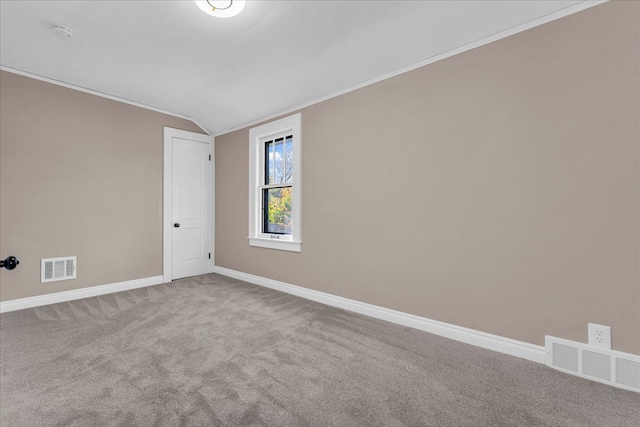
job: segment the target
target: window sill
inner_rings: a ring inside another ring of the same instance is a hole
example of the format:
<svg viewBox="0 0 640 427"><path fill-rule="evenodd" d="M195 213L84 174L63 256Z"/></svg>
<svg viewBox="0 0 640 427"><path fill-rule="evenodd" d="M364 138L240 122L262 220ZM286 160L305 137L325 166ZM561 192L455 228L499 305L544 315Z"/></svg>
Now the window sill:
<svg viewBox="0 0 640 427"><path fill-rule="evenodd" d="M301 252L301 242L287 241L276 240L274 239L255 238L249 237L249 245L252 246L273 249L295 252Z"/></svg>

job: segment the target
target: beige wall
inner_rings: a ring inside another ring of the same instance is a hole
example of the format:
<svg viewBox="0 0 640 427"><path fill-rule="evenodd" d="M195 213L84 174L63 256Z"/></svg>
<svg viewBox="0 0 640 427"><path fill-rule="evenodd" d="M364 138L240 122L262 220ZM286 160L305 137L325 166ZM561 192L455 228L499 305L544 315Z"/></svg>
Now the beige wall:
<svg viewBox="0 0 640 427"><path fill-rule="evenodd" d="M91 286L162 275L162 181L163 125L202 133L192 122L6 72L0 72L0 257L16 255L21 263L14 271L0 270L0 297L2 301ZM40 258L73 255L78 257L77 279L40 284Z"/></svg>
<svg viewBox="0 0 640 427"><path fill-rule="evenodd" d="M605 4L307 108L302 110L303 158L303 251L299 254L248 246L248 129L216 137L216 265L540 345L547 334L586 342L587 321L611 325L615 349L640 354L640 219L639 110L640 87L639 3L628 2Z"/></svg>

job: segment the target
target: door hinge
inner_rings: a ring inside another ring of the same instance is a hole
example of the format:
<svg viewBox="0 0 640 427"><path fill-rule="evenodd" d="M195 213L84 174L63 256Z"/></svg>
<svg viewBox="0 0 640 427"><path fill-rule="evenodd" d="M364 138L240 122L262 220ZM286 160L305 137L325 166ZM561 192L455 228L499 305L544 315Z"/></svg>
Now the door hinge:
<svg viewBox="0 0 640 427"><path fill-rule="evenodd" d="M209 259L211 259L211 253L207 254L209 255Z"/></svg>
<svg viewBox="0 0 640 427"><path fill-rule="evenodd" d="M209 155L209 161L213 160L212 159L212 157L210 153Z"/></svg>

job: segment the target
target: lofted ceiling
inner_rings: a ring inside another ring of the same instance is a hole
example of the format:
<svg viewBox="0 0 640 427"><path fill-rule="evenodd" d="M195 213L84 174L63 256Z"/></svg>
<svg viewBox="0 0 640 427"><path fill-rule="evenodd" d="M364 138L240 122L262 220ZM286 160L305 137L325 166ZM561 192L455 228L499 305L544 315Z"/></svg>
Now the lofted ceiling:
<svg viewBox="0 0 640 427"><path fill-rule="evenodd" d="M133 101L193 118L215 135L349 88L548 15L577 6L578 1L249 1L241 15L227 19L214 18L200 11L193 1L0 1L0 64L9 69L19 70ZM75 34L69 40L59 37L51 30L55 24L70 27Z"/></svg>

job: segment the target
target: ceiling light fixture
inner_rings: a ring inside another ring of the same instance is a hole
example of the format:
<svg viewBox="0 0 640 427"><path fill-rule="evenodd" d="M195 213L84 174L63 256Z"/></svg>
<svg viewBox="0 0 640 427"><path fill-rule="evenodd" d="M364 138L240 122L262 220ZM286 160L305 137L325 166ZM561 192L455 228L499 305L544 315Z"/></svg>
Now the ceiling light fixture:
<svg viewBox="0 0 640 427"><path fill-rule="evenodd" d="M237 15L244 9L246 1L244 0L203 0L205 1L195 0L196 5L204 12L212 16L222 18L229 18Z"/></svg>

